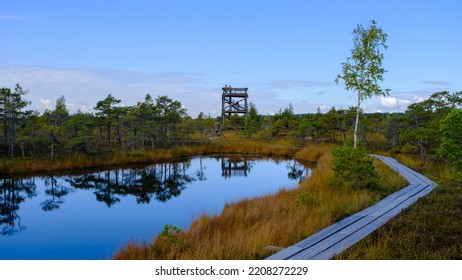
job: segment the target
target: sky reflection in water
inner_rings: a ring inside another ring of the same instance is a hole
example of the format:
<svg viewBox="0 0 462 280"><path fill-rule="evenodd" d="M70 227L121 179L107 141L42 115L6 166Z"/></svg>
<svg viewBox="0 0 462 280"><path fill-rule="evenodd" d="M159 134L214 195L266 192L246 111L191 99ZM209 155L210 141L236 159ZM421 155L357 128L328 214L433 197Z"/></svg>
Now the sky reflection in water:
<svg viewBox="0 0 462 280"><path fill-rule="evenodd" d="M291 188L296 186L299 180L310 174L312 170L293 160L274 161L276 160L239 157L226 158L198 157L179 162L152 165L144 168L121 169L101 171L77 175L37 177L14 179L8 178L0 179L0 259L106 259L130 240L149 240L159 233L166 224L170 224L187 229L191 222L202 213L217 214L221 212L225 204L243 199L276 192L282 187Z"/></svg>

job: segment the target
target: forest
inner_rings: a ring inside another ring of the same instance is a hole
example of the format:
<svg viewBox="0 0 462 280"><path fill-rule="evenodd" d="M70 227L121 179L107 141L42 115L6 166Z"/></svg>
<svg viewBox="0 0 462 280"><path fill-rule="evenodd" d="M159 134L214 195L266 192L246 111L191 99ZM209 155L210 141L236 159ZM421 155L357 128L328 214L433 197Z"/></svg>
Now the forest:
<svg viewBox="0 0 462 280"><path fill-rule="evenodd" d="M72 115L68 110L64 95L56 100L55 108L46 110L42 113L25 109L30 103L27 99L27 93L19 84L13 89L1 88L0 97L0 129L2 138L0 148L0 156L2 161L25 158L31 159L47 159L51 162L74 155L85 155L89 156L110 155L115 152L134 152L153 151L186 145L191 146L209 143L223 132L232 131L241 137L269 143L286 138L293 146L302 147L310 144L327 143L347 143L351 137L354 127L356 107L345 109L337 109L333 107L325 114L319 110L315 113L295 114L291 104L274 115L260 115L255 104L251 103L247 117L235 115L230 117L222 125L220 117L215 118L202 113L194 118L188 115L187 110L181 103L164 95L154 98L148 93L143 100L132 106L117 106L122 100L109 94L106 98L96 103L94 107L94 113L77 112ZM425 164L430 160L444 162L460 167L461 122L462 92L451 93L445 91L434 93L424 101L411 104L404 113L361 113L358 134L361 145L370 151L386 151L392 154L403 154L418 158Z"/></svg>

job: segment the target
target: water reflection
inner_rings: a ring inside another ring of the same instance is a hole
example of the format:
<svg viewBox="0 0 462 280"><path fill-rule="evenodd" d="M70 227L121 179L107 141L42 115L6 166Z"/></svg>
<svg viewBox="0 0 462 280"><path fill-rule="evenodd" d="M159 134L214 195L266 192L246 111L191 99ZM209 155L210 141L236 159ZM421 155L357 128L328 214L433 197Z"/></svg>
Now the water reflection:
<svg viewBox="0 0 462 280"><path fill-rule="evenodd" d="M138 203L149 203L154 196L157 201L164 202L181 194L181 191L185 189L186 185L194 181L196 176L187 174L190 164L190 160L174 163L166 163L149 166L145 168L108 170L101 172L69 177L65 179L72 187L79 189L92 190L97 200L104 203L109 207L119 202L121 197L130 195L135 196Z"/></svg>
<svg viewBox="0 0 462 280"><path fill-rule="evenodd" d="M0 180L0 231L2 235L12 235L26 228L21 223L21 219L17 212L20 208L20 204L24 202L27 198L31 198L37 195L36 190L36 186L33 178L25 179L18 179L7 178Z"/></svg>
<svg viewBox="0 0 462 280"><path fill-rule="evenodd" d="M222 176L225 178L229 178L233 176L242 176L246 177L252 168L255 163L255 160L249 160L245 158L221 158L221 160Z"/></svg>
<svg viewBox="0 0 462 280"><path fill-rule="evenodd" d="M288 178L292 180L298 180L300 183L305 177L309 177L311 174L311 169L306 167L306 166L299 162L295 160L291 160L293 161L287 163L286 167L289 172L288 173Z"/></svg>
<svg viewBox="0 0 462 280"><path fill-rule="evenodd" d="M120 202L124 197L131 196L136 198L137 204L150 204L153 200L164 203L178 196L194 181L207 181L206 172L207 168L203 163L203 158L198 158L199 165L195 164L195 168L191 168L191 158L179 162L158 164L142 168L121 169L92 172L78 175L37 177L17 179L7 178L0 180L0 229L2 235L12 235L25 229L21 222L21 218L18 213L22 203L29 199L37 196L36 179L44 185L39 198L39 206L45 212L51 212L58 211L65 202L66 197L79 190L91 191L95 199L110 208ZM226 179L234 177L247 177L258 160L241 157L216 157L217 161L221 162L221 176ZM310 169L294 160L287 162L288 178L292 180L300 180L309 174Z"/></svg>
<svg viewBox="0 0 462 280"><path fill-rule="evenodd" d="M52 211L60 208L60 206L64 201L63 197L70 193L72 189L64 185L64 182L60 181L56 176L49 176L44 180L45 188L46 186L45 194L50 197L48 198L40 204L42 208L42 210L47 211Z"/></svg>

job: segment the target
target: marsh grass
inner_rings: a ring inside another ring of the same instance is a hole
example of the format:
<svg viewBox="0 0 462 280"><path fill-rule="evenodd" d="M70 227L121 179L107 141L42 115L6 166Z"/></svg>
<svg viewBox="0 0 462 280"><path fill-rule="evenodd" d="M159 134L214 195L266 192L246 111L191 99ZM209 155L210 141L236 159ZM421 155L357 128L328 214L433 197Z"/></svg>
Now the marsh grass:
<svg viewBox="0 0 462 280"><path fill-rule="evenodd" d="M385 164L381 161L376 159L374 161L374 165L378 173L379 178L378 183L375 190L383 195L389 194L394 192L408 185L408 182L396 172L391 169Z"/></svg>
<svg viewBox="0 0 462 280"><path fill-rule="evenodd" d="M274 253L267 249L269 246L286 247L293 244L344 217L368 206L380 199L385 193L390 192L399 187L399 183L388 189L386 182L377 187L380 191L343 189L331 185L333 173L331 166L332 156L330 151L332 146L323 145L317 146L313 145L296 153L295 157L300 160L317 161L317 166L310 177L299 184L298 188L291 190L281 190L277 194L245 200L231 204L227 204L219 215L211 216L203 215L193 222L188 231L179 233L181 238L184 242L181 247L172 248L161 244L160 235L154 238L152 242L146 242L139 244L132 242L118 252L113 258L118 259L262 259ZM383 166L379 166L379 174L384 178L400 176ZM286 148L275 149L271 147L271 151L283 151L287 152Z"/></svg>
<svg viewBox="0 0 462 280"><path fill-rule="evenodd" d="M103 168L163 162L192 156L222 154L253 154L295 158L301 161L317 162L317 166L310 177L299 184L298 188L291 190L282 190L276 194L244 200L236 203L226 205L222 213L213 216L203 215L197 218L187 231L177 231L172 224L167 232L161 233L151 241L130 242L113 257L117 259L262 259L273 253L267 246L287 247L333 223L374 203L386 195L406 185L404 180L379 161L374 162L380 177L379 183L374 190L350 190L340 188L332 184L333 172L331 166L333 145L312 145L301 149L286 139L270 142L264 142L246 139L232 134L220 139L204 141L201 145L181 146L167 150L146 151L140 150L93 155L72 155L60 157L52 162L33 158L7 159L0 160L0 174L7 175L37 174L51 172L55 173L78 172L85 169Z"/></svg>
<svg viewBox="0 0 462 280"><path fill-rule="evenodd" d="M429 260L452 259L462 259L462 245L460 241L462 238L462 187L452 187L445 185L440 185L429 195L421 199L416 203L372 234L336 258L341 259L412 259Z"/></svg>
<svg viewBox="0 0 462 280"><path fill-rule="evenodd" d="M430 194L420 199L414 204L366 238L335 258L340 259L378 259L393 260L405 259L430 260L453 259L462 259L462 222L462 184L455 179L456 171L444 164L439 164L432 162L426 164L414 157L400 155L398 159L404 164L424 174L439 184L437 188Z"/></svg>
<svg viewBox="0 0 462 280"><path fill-rule="evenodd" d="M171 149L148 151L139 150L112 152L114 153L92 155L74 154L59 157L53 161L41 158L4 158L0 159L0 175L20 175L24 174L31 175L50 172L63 172L70 171L74 172L85 169L104 168L163 162L192 156L222 154L261 154L271 156L292 157L296 151L295 147L279 143L266 143L255 141L242 139L237 137L228 137L209 142L201 145L187 146L179 146Z"/></svg>

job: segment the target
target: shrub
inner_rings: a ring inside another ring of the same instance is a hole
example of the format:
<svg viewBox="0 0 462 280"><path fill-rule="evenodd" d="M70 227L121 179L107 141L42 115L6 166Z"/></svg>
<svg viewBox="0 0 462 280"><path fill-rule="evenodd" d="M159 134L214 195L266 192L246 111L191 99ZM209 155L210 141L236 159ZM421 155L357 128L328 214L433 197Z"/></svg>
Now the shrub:
<svg viewBox="0 0 462 280"><path fill-rule="evenodd" d="M184 238L180 236L181 230L175 226L169 225L165 225L165 226L160 236L159 235L159 240L163 241L167 243L171 246L180 246L180 247L184 245Z"/></svg>
<svg viewBox="0 0 462 280"><path fill-rule="evenodd" d="M302 205L307 206L314 206L319 205L319 201L311 194L307 192L301 192L297 197L298 202Z"/></svg>
<svg viewBox="0 0 462 280"><path fill-rule="evenodd" d="M169 225L165 225L165 226L162 232L158 237L158 238L154 240L153 244L151 245L151 249L156 256L162 259L176 259L185 247L185 240L184 235L181 230L175 226Z"/></svg>
<svg viewBox="0 0 462 280"><path fill-rule="evenodd" d="M453 109L440 123L440 131L442 136L441 143L439 148L438 153L452 164L462 173L462 132L461 134L462 126L462 110L457 109Z"/></svg>
<svg viewBox="0 0 462 280"><path fill-rule="evenodd" d="M355 149L352 147L345 146L343 147L334 148L332 152L333 156L333 167L335 179L335 184L344 187L356 189L369 188L374 188L377 184L379 178L374 166L372 157L368 155L364 149Z"/></svg>

